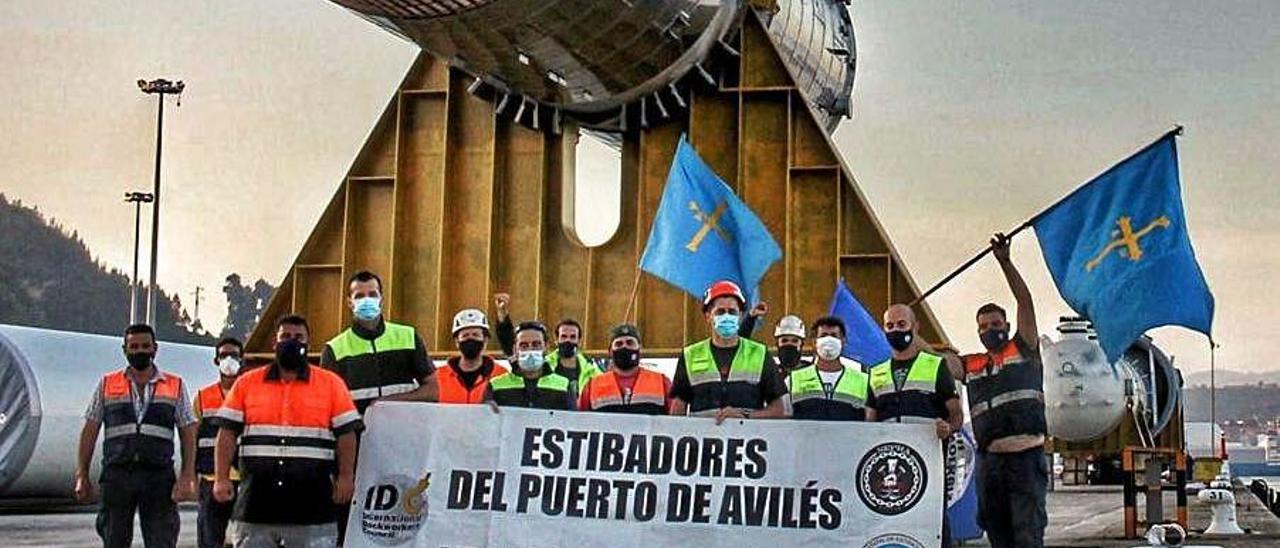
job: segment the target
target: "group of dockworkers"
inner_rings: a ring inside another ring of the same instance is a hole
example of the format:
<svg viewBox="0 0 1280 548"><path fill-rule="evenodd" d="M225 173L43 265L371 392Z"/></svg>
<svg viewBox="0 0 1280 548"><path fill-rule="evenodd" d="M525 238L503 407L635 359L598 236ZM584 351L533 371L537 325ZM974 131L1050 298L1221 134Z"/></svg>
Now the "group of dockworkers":
<svg viewBox="0 0 1280 548"><path fill-rule="evenodd" d="M643 337L636 325L616 325L608 335L608 358L597 363L580 352L582 325L566 318L550 330L537 321L512 322L509 294L494 296L498 324L492 328L482 309L463 309L454 316L451 331L457 353L437 368L415 328L384 320L382 279L367 271L349 278L347 297L354 323L323 346L318 367L309 361L310 332L305 317L285 316L275 322L274 360L261 367L245 367L244 344L230 337L218 341L214 361L221 379L199 391L192 405L181 377L157 369L155 331L143 324L126 329L124 350L129 366L104 376L86 412L75 479L77 499L91 501L95 490L87 474L100 427L103 433L102 501L97 527L106 547L131 545L134 513L140 514L143 537L149 547L175 546L179 524L176 502L198 497L197 539L200 546L341 546L354 486L356 455L364 410L378 401L413 401L712 418L716 421L769 419L929 423L943 441L957 433L964 421L955 380L964 381L978 450L979 521L993 546L1042 546L1047 472L1043 449L1046 432L1037 328L1029 290L1009 258L1007 238L997 233L992 247L1017 302L1017 327L1012 335L1005 311L995 304L982 305L975 316L984 351L962 356L949 349L931 347L919 336L919 324L910 306L895 303L883 315L883 332L893 355L879 364L860 364L843 357L847 326L838 318L826 315L807 324L792 314L776 322L773 351L749 335L768 309L763 303L749 309L743 291L730 280L708 286L701 303L711 336L682 349L672 379L643 364ZM485 352L491 338L497 338L509 368ZM183 455L180 471L174 472L175 445ZM943 546L951 545L944 511Z"/></svg>

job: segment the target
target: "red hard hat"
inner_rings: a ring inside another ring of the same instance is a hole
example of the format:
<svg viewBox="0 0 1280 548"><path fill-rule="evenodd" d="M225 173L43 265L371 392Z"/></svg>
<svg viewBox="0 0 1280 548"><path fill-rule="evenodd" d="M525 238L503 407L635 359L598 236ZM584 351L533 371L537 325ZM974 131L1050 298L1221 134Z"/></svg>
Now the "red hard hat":
<svg viewBox="0 0 1280 548"><path fill-rule="evenodd" d="M737 284L728 280L722 280L712 284L705 292L703 302L704 308L710 305L716 299L722 297L731 296L737 299L741 303L745 305L746 300L743 293Z"/></svg>

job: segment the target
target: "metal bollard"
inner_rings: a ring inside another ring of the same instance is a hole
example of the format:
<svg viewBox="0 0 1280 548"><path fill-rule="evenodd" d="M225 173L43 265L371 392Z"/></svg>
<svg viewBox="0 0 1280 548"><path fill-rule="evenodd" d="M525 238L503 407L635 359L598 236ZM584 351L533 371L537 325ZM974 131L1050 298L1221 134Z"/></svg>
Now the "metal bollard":
<svg viewBox="0 0 1280 548"><path fill-rule="evenodd" d="M1211 506L1212 516L1210 526L1205 530L1205 534L1237 535L1246 534L1238 525L1236 514L1234 495L1231 490L1231 484L1229 466L1225 460L1219 473L1211 483L1210 488L1200 491L1197 497L1201 502Z"/></svg>

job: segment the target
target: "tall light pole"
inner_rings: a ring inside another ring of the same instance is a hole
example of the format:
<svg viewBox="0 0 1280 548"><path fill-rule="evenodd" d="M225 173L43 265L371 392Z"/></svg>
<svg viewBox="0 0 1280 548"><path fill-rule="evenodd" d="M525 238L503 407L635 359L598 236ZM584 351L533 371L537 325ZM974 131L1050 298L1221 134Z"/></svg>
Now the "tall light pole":
<svg viewBox="0 0 1280 548"><path fill-rule="evenodd" d="M133 268L133 274L131 282L129 316L131 325L137 323L138 284L139 280L138 276L140 243L140 212L142 203L151 203L155 198L151 193L135 192L125 192L125 202L135 204L135 234Z"/></svg>
<svg viewBox="0 0 1280 548"><path fill-rule="evenodd" d="M194 314L192 324L193 331L198 331L202 326L199 319L200 304L201 294L203 290L203 287L197 286L194 292L195 303L194 310Z"/></svg>
<svg viewBox="0 0 1280 548"><path fill-rule="evenodd" d="M140 79L136 82L140 90L146 94L154 94L158 96L158 108L156 149L153 196L153 208L150 259L150 273L147 300L146 323L154 327L156 316L157 269L159 227L160 221L160 194L162 138L164 103L165 96L170 94L177 95L181 94L185 86L182 81L172 82L165 79L157 79L149 81Z"/></svg>

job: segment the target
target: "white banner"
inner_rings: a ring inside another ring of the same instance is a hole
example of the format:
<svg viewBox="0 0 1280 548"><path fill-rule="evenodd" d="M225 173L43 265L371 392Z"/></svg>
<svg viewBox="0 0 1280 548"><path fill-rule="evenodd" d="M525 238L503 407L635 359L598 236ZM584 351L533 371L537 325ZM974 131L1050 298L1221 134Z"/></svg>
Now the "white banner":
<svg viewBox="0 0 1280 548"><path fill-rule="evenodd" d="M408 546L436 547L673 546L727 547L772 546L937 547L940 542L943 487L942 456L932 425L851 423L772 420L730 421L718 426L706 419L531 410L507 408L496 414L489 407L385 402L371 407L365 417L369 429L363 437L346 543L347 547Z"/></svg>

